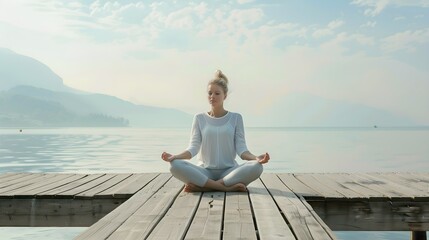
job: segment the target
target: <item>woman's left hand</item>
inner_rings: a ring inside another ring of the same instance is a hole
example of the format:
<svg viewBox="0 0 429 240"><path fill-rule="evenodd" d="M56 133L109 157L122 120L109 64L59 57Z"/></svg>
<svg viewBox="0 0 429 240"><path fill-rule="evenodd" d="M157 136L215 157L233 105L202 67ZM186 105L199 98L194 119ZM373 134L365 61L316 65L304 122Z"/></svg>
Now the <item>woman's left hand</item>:
<svg viewBox="0 0 429 240"><path fill-rule="evenodd" d="M164 161L169 162L173 161L175 158L175 156L169 153L165 152L163 152L161 156L161 157Z"/></svg>
<svg viewBox="0 0 429 240"><path fill-rule="evenodd" d="M258 162L262 164L263 164L267 163L270 159L270 157L268 153L264 153L266 154L263 154L257 157Z"/></svg>

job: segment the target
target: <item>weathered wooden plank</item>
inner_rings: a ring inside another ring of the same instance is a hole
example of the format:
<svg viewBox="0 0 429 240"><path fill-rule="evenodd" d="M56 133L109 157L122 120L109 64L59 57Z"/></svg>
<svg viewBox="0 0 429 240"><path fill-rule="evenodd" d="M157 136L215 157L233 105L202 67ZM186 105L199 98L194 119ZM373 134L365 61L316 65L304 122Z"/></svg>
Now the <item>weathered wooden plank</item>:
<svg viewBox="0 0 429 240"><path fill-rule="evenodd" d="M149 199L163 186L171 179L171 174L159 174L154 180L147 183L147 185L135 194L127 201L120 206L120 208L116 209L108 214L85 231L77 236L75 239L90 240L97 240L106 239L116 230L138 209Z"/></svg>
<svg viewBox="0 0 429 240"><path fill-rule="evenodd" d="M58 182L73 176L72 174L49 174L44 176L46 177L40 180L42 181L38 181L33 184L28 185L21 188L16 189L5 192L0 193L5 196L13 196L18 197L18 195L23 196L28 195L29 192L32 192L34 196L35 191L36 192L38 188L52 185L57 183Z"/></svg>
<svg viewBox="0 0 429 240"><path fill-rule="evenodd" d="M178 239L183 239L195 213L199 202L201 198L201 193L190 193L182 192L176 199L171 207L164 217L160 221L156 226L153 231L148 237L147 239L160 239L165 240L169 239L173 240ZM168 229L168 231L165 230Z"/></svg>
<svg viewBox="0 0 429 240"><path fill-rule="evenodd" d="M397 189L398 185L384 179L369 175L370 174L364 173L356 173L355 175L356 177L361 179L360 182L361 184L365 184L366 186L375 190L392 199L395 198L402 198L406 199L407 198L411 199L415 196L409 195L405 193L409 191L401 189Z"/></svg>
<svg viewBox="0 0 429 240"><path fill-rule="evenodd" d="M90 175L83 176L85 177L79 179L72 182L70 182L57 188L38 193L38 197L43 198L52 197L56 197L63 192L69 191L78 187L82 185L84 185L101 177L105 175L106 174L90 174Z"/></svg>
<svg viewBox="0 0 429 240"><path fill-rule="evenodd" d="M202 196L199 206L192 223L184 239L191 239L198 240L202 239L206 240L213 239L221 239L222 226L224 201L225 197L225 192L205 192Z"/></svg>
<svg viewBox="0 0 429 240"><path fill-rule="evenodd" d="M259 235L259 239L263 240L266 239L296 239L289 227L287 223L281 214L276 204L271 196L268 191L262 183L260 179L257 179L248 186L249 194L251 201L252 208L254 213Z"/></svg>
<svg viewBox="0 0 429 240"><path fill-rule="evenodd" d="M372 189L367 187L366 185L360 183L361 179L357 178L356 178L354 174L342 173L338 173L334 174L329 174L328 177L334 176L333 177L333 179L339 183L356 192L360 194L365 198L378 199L388 199L388 197L383 195L383 194Z"/></svg>
<svg viewBox="0 0 429 240"><path fill-rule="evenodd" d="M411 173L390 173L386 175L388 175L398 179L400 181L404 181L403 184L410 187L414 189L417 189L421 191L426 195L424 196L429 196L429 179L426 180L423 176L419 176Z"/></svg>
<svg viewBox="0 0 429 240"><path fill-rule="evenodd" d="M296 195L282 183L278 177L274 174L263 174L261 178L263 182L281 210L286 217L297 239L331 239L330 235L325 230L316 220L313 216Z"/></svg>
<svg viewBox="0 0 429 240"><path fill-rule="evenodd" d="M300 196L302 196L310 198L324 198L322 195L315 190L306 185L295 177L294 174L290 173L286 173L282 174L277 174L284 184L296 194Z"/></svg>
<svg viewBox="0 0 429 240"><path fill-rule="evenodd" d="M112 174L110 178L109 178L103 182L101 182L97 185L94 184L96 181L91 182L93 183L92 188L88 188L88 190L83 191L75 195L76 198L92 198L97 194L106 190L116 185L125 179L131 176L131 174ZM108 175L104 176L102 176L107 178ZM102 178L97 179L98 180Z"/></svg>
<svg viewBox="0 0 429 240"><path fill-rule="evenodd" d="M419 173L405 173L407 174L399 173L395 173L395 175L399 176L408 180L412 183L412 185L413 187L415 183L416 184L421 187L419 188L427 189L425 188L429 186L429 174Z"/></svg>
<svg viewBox="0 0 429 240"><path fill-rule="evenodd" d="M413 172L412 174L416 176L420 179L420 181L424 182L429 183L429 173Z"/></svg>
<svg viewBox="0 0 429 240"><path fill-rule="evenodd" d="M43 193L52 190L56 189L71 183L78 180L86 177L88 175L84 174L73 174L71 176L61 180L54 182L50 184L39 187L35 189L29 190L30 191L20 193L20 196L23 197L35 196L36 198L40 198L44 196Z"/></svg>
<svg viewBox="0 0 429 240"><path fill-rule="evenodd" d="M256 225L254 225L252 213L248 193L244 192L226 192L225 208L224 225L223 239L257 239Z"/></svg>
<svg viewBox="0 0 429 240"><path fill-rule="evenodd" d="M97 187L102 186L100 190L100 191L105 190L106 186L103 185L103 183L115 177L117 175L115 174L105 174L105 175L84 184L63 192L57 194L58 197L66 197L66 198L70 197L74 197L79 194L89 190L93 190L95 188L99 188ZM93 191L96 192L100 192L97 190Z"/></svg>
<svg viewBox="0 0 429 240"><path fill-rule="evenodd" d="M311 174L314 179L317 179L318 182L334 190L338 193L346 198L358 198L356 199L362 198L366 198L366 196L357 192L356 192L349 188L345 185L341 184L336 178L337 176L333 174L319 173L313 173L315 174Z"/></svg>
<svg viewBox="0 0 429 240"><path fill-rule="evenodd" d="M407 182L407 180L394 175L383 173L384 174L378 173L369 173L370 176L373 176L386 181L393 185L397 190L402 192L413 198L417 198L424 199L429 197L427 193L428 190L426 188L424 191L417 186L412 186L408 180Z"/></svg>
<svg viewBox="0 0 429 240"><path fill-rule="evenodd" d="M172 205L177 196L181 191L184 184L176 179L172 178L142 205L140 199L135 198L130 200L135 202L134 205L141 205L135 212L130 212L130 216L107 238L110 240L123 240L146 239L156 226L161 219Z"/></svg>
<svg viewBox="0 0 429 240"><path fill-rule="evenodd" d="M158 173L146 173L144 174L134 174L114 186L111 187L99 193L95 194L96 199L97 198L101 198L109 196L113 196L115 198L128 198L130 197L144 187L148 182L152 180L160 174Z"/></svg>
<svg viewBox="0 0 429 240"><path fill-rule="evenodd" d="M337 191L334 187L329 185L318 179L316 174L294 174L296 178L308 186L320 193L323 197L328 198L346 198L346 196Z"/></svg>
<svg viewBox="0 0 429 240"><path fill-rule="evenodd" d="M7 178L11 176L19 174L20 173L16 173L4 172L5 173L0 173L0 182L3 178Z"/></svg>
<svg viewBox="0 0 429 240"><path fill-rule="evenodd" d="M31 176L31 178L27 179L25 180L27 181L22 181L18 183L8 186L6 186L0 189L0 196L3 197L11 197L6 194L5 193L22 188L27 187L30 185L33 185L39 182L42 182L49 178L49 176L45 174L41 174L36 177Z"/></svg>
<svg viewBox="0 0 429 240"><path fill-rule="evenodd" d="M11 181L11 180L23 177L27 175L31 175L31 173L1 173L0 176L0 182L2 183L7 181Z"/></svg>
<svg viewBox="0 0 429 240"><path fill-rule="evenodd" d="M4 188L9 188L14 185L17 184L23 185L23 183L30 181L30 183L32 179L36 179L41 177L44 175L42 174L25 174L24 176L20 177L10 180L0 182L0 190L2 190Z"/></svg>

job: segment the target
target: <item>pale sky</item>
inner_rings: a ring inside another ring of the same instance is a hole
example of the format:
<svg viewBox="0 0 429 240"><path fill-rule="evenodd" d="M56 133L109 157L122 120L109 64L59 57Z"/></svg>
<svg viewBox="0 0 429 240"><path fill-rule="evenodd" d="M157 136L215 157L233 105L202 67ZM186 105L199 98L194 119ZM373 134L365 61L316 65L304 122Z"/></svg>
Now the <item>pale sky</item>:
<svg viewBox="0 0 429 240"><path fill-rule="evenodd" d="M66 85L81 90L112 95L135 103L179 109L192 114L209 109L206 99L206 84L216 69L221 69L230 79L230 91L225 108L238 112L260 115L289 93L300 92L349 103L360 104L389 111L395 114L407 117L421 124L429 124L429 0L416 0L284 1L278 0L192 1L115 1L85 0L81 1L23 0L0 0L0 46L41 61L61 77Z"/></svg>

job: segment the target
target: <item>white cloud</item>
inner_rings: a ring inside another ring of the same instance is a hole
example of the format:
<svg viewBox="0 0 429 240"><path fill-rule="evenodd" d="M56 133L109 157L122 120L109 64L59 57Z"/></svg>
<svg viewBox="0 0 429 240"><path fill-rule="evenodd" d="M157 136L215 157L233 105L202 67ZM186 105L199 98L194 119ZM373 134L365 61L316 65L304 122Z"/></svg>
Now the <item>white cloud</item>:
<svg viewBox="0 0 429 240"><path fill-rule="evenodd" d="M249 8L251 9L239 10L232 10L228 19L229 24L232 25L239 25L244 26L248 25L253 24L261 20L264 15L263 11L261 9L257 8Z"/></svg>
<svg viewBox="0 0 429 240"><path fill-rule="evenodd" d="M408 6L425 7L429 7L429 0L390 0L392 4L392 5L401 6Z"/></svg>
<svg viewBox="0 0 429 240"><path fill-rule="evenodd" d="M243 42L254 41L258 31L266 26L262 21L264 13L260 8L250 8L248 9L233 9L226 11L227 10L218 9L214 10L214 14L208 16L202 21L202 25L198 27L198 32L197 36L217 42L221 45L234 46L239 46L243 44Z"/></svg>
<svg viewBox="0 0 429 240"><path fill-rule="evenodd" d="M365 15L374 17L375 16L379 14L386 8L389 3L389 0L353 0L352 3L353 4L360 6L367 7L364 12Z"/></svg>
<svg viewBox="0 0 429 240"><path fill-rule="evenodd" d="M374 28L376 25L376 21L369 21L364 24L360 26L363 28Z"/></svg>
<svg viewBox="0 0 429 240"><path fill-rule="evenodd" d="M237 0L237 3L241 4L245 4L250 3L255 1L253 0Z"/></svg>
<svg viewBox="0 0 429 240"><path fill-rule="evenodd" d="M402 32L396 33L381 40L381 47L383 51L389 52L393 52L403 50L411 52L414 52L417 48L419 44L429 43L429 28L418 30L412 31L410 30Z"/></svg>
<svg viewBox="0 0 429 240"><path fill-rule="evenodd" d="M324 28L315 30L313 33L313 37L318 38L331 35L334 34L335 31L334 30L344 25L344 21L340 20L335 20L328 23L328 25Z"/></svg>
<svg viewBox="0 0 429 240"><path fill-rule="evenodd" d="M378 15L389 5L400 7L407 7L411 6L418 7L429 7L429 0L353 0L351 4L357 5L361 7L365 7L364 13L367 17L368 16L374 17Z"/></svg>
<svg viewBox="0 0 429 240"><path fill-rule="evenodd" d="M68 7L77 9L81 9L83 6L83 4L79 2L75 1L72 1L67 3Z"/></svg>
<svg viewBox="0 0 429 240"><path fill-rule="evenodd" d="M388 4L388 0L379 0L371 7L373 7L372 9L370 8L366 9L364 13L365 15L374 17L375 16L379 14L385 9Z"/></svg>
<svg viewBox="0 0 429 240"><path fill-rule="evenodd" d="M207 4L203 3L198 4L200 5L192 6L188 6L173 12L169 13L165 21L165 26L180 29L190 29L194 28L196 24L195 21L201 21L207 12Z"/></svg>
<svg viewBox="0 0 429 240"><path fill-rule="evenodd" d="M28 2L24 0L17 0L15 1L2 1L0 9L0 22L3 22L19 28L28 30L38 34L47 34L54 36L68 37L72 38L76 37L77 33L69 28L72 26L79 26L85 23L79 19L85 15L75 9L76 5L72 4L72 10L58 2L52 1L45 1L42 3L38 3L28 4Z"/></svg>

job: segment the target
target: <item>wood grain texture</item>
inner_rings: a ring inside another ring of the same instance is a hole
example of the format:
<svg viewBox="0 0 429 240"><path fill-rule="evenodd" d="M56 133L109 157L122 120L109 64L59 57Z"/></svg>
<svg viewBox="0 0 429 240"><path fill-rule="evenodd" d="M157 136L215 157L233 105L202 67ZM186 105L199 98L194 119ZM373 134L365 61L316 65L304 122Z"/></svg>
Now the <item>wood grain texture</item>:
<svg viewBox="0 0 429 240"><path fill-rule="evenodd" d="M226 195L224 225L223 239L257 239L256 228L253 221L251 207L248 195L248 193L244 192L227 192Z"/></svg>
<svg viewBox="0 0 429 240"><path fill-rule="evenodd" d="M194 218L189 229L186 234L185 239L192 239L197 240L202 239L206 240L213 239L221 239L222 232L223 218L223 212L225 196L225 192L205 192L202 196L200 203Z"/></svg>
<svg viewBox="0 0 429 240"><path fill-rule="evenodd" d="M336 239L332 230L379 231L429 231L429 173L266 173L248 186L248 192L240 193L236 192L228 193L221 192L189 193L183 192L183 183L172 177L170 173L107 173L88 174L42 173L10 173L0 174L0 226L85 226L89 228L74 239L247 239Z"/></svg>

